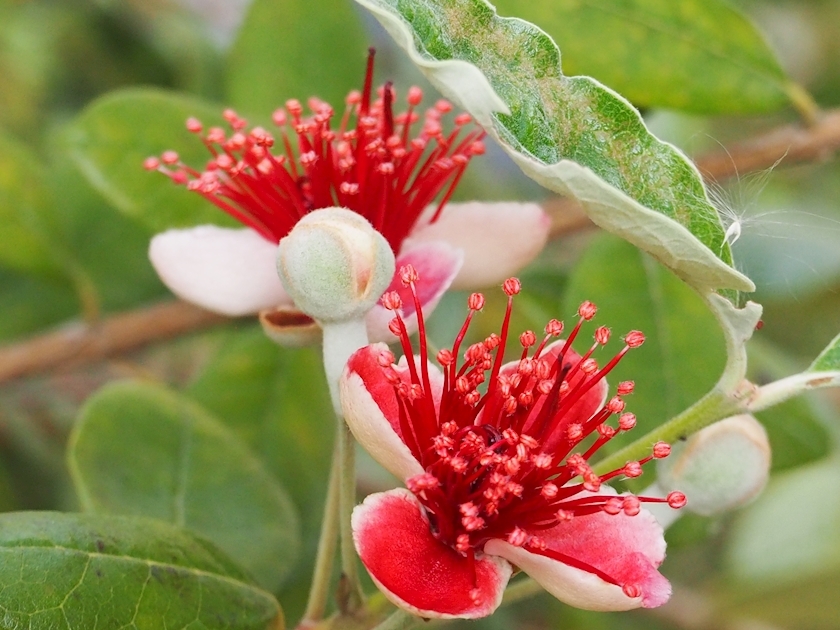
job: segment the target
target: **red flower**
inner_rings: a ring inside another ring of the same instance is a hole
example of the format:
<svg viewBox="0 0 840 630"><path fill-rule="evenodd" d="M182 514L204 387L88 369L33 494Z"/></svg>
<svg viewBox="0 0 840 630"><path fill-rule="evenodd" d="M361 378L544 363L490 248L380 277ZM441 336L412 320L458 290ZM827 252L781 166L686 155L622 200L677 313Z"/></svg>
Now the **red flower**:
<svg viewBox="0 0 840 630"><path fill-rule="evenodd" d="M537 204L447 204L471 157L484 153L483 131L473 127L467 114L455 115L453 129L445 132L446 118L453 106L440 100L421 117L417 110L423 96L419 88L411 88L407 95L407 112L394 114L395 91L387 82L373 99L373 57L370 53L363 92L351 92L338 124L333 107L314 97L308 103L311 114L305 117L302 104L292 99L274 113L275 134L259 127L252 128L232 110L224 111L231 130L214 127L206 130L198 119L187 120L187 129L201 136L212 157L202 172L183 163L174 151L146 160L146 169L161 171L247 226L244 231L209 226L164 232L151 240L150 257L161 278L174 292L185 299L226 314L239 315L293 304L273 270L277 242L289 233L298 220L314 209L344 206L366 218L390 243L399 265L412 264L425 275L421 304L431 309L453 280L457 289L497 282L530 261L541 249L547 237L548 219ZM369 317L369 329L375 338L385 339L390 316L378 306ZM413 301L403 315L411 326ZM390 290L404 290L396 277Z"/></svg>
<svg viewBox="0 0 840 630"><path fill-rule="evenodd" d="M633 392L633 382L623 382L608 401L605 377L628 351L645 341L637 330L625 335L623 350L600 367L592 354L610 339L609 328L595 330L595 343L581 356L570 348L584 324L595 315L595 305L584 303L567 340L556 340L564 326L552 319L541 341L531 330L520 335L520 359L503 365L513 296L520 291L519 280L510 279L503 285L509 301L501 332L465 349L460 366L461 344L474 313L482 308L485 299L478 293L470 296L468 317L452 347L436 354L440 369L429 362L422 315L419 322L420 353L395 365L393 356L384 344L366 346L351 357L341 381L342 406L348 423L360 443L389 470L405 480L408 488L370 495L353 513L354 537L359 555L376 583L394 603L424 617L482 617L496 609L514 565L528 573L556 597L572 605L597 611L659 606L670 597L670 585L657 569L664 557L665 545L662 529L640 504L659 500L680 508L686 497L675 491L665 500L617 494L604 484L612 478L639 476L646 461L669 454L667 443L655 444L651 456L600 476L588 464L594 453L616 435L635 426L635 416L625 411L623 396ZM409 357L412 353L405 325L398 314L391 326ZM399 273L413 293L416 271L404 267ZM399 295L386 293L382 302L393 311L401 306ZM617 415L616 427L607 423Z"/></svg>

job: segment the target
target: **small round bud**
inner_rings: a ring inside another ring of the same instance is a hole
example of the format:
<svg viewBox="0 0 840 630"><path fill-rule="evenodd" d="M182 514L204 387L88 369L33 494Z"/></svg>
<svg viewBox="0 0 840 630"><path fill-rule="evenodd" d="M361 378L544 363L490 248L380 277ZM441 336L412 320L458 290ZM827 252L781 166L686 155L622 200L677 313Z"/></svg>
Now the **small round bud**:
<svg viewBox="0 0 840 630"><path fill-rule="evenodd" d="M665 490L678 490L688 497L688 509L705 517L724 512L746 504L758 495L766 483L769 475L771 456L769 441L764 427L752 416L744 414L731 417L709 426L689 437L687 441L675 445L671 456L657 464L658 483Z"/></svg>
<svg viewBox="0 0 840 630"><path fill-rule="evenodd" d="M300 220L289 234L280 241L277 261L279 277L298 308L318 321L336 322L360 318L375 305L393 277L395 263L393 252L385 239L360 215L343 208L327 208L313 211Z"/></svg>

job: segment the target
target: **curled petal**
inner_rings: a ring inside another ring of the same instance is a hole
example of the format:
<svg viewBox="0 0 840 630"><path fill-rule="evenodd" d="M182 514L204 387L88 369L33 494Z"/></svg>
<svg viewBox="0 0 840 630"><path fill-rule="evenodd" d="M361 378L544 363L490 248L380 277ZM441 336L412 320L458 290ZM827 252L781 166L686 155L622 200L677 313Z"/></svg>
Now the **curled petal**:
<svg viewBox="0 0 840 630"><path fill-rule="evenodd" d="M263 238L253 229L231 229L209 225L181 230L169 230L152 237L149 249L150 260L164 284L180 298L221 314L235 316L257 313L262 310L292 303L278 277L275 259L278 245Z"/></svg>
<svg viewBox="0 0 840 630"><path fill-rule="evenodd" d="M399 402L393 386L386 378L379 360L381 353L389 348L383 343L367 346L354 353L348 362L339 384L342 409L346 421L357 440L371 455L374 459L399 478L404 479L422 473L423 469L403 439L399 421L400 413ZM442 378L438 372L430 368L430 376L438 381ZM406 367L395 371L407 382Z"/></svg>
<svg viewBox="0 0 840 630"><path fill-rule="evenodd" d="M399 273L401 267L411 263L417 271L419 278L416 289L424 316L428 317L456 276L464 260L463 253L444 242L431 241L404 248L397 257L395 274L386 292L396 291L402 299L401 313L410 335L417 330L417 316L414 301L410 289L402 283ZM371 341L395 342L396 338L388 329L388 325L395 315L377 303L366 316L368 335Z"/></svg>
<svg viewBox="0 0 840 630"><path fill-rule="evenodd" d="M632 517L622 514L614 516L602 513L578 517L560 524L549 530L534 532L547 544L545 555L514 546L502 540L490 540L485 547L486 553L501 556L525 571L558 599L578 608L602 611L616 611L644 607L654 607L664 604L670 596L671 589L667 579L658 572L657 568L664 558L665 543L662 529L650 513L644 510ZM629 597L621 587L635 587L641 592L638 597Z"/></svg>
<svg viewBox="0 0 840 630"><path fill-rule="evenodd" d="M495 203L448 203L435 223L429 223L437 206L428 207L417 226L405 243L412 244L435 240L447 242L464 251L464 264L453 283L452 289L467 289L483 287L499 283L532 261L545 245L549 234L550 220L539 205L532 203L505 202Z"/></svg>
<svg viewBox="0 0 840 630"><path fill-rule="evenodd" d="M352 517L353 537L359 556L376 584L389 600L399 607L426 618L477 618L489 615L497 608L512 572L511 566L500 558L478 554L475 559L474 571L468 559L433 537L419 501L406 489L397 489L368 496L364 502L355 508Z"/></svg>

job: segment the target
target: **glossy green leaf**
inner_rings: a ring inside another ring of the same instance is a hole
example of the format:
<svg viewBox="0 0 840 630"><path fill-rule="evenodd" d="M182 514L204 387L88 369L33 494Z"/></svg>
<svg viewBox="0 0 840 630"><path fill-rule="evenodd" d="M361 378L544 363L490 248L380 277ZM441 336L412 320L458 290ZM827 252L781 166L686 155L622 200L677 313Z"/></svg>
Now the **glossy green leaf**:
<svg viewBox="0 0 840 630"><path fill-rule="evenodd" d="M577 198L595 223L650 253L700 291L755 289L751 281L731 267L731 255L719 217L707 197L698 171L677 149L655 138L646 128L638 113L626 100L588 77L565 77L560 71L560 54L554 42L535 26L521 20L498 17L486 0L356 0L373 13L438 89L472 114L505 149L525 173L547 188Z"/></svg>
<svg viewBox="0 0 840 630"><path fill-rule="evenodd" d="M92 187L75 166L59 143L51 157L54 165L50 173L50 182L55 198L61 199L61 209L56 221L60 226L63 247L71 252L97 289L103 311L128 309L168 295L168 290L162 284L148 259L149 241L153 233L149 227L117 211ZM138 177L147 177L148 173L143 172Z"/></svg>
<svg viewBox="0 0 840 630"><path fill-rule="evenodd" d="M610 375L609 380L613 385L624 380L634 380L636 385L633 395L626 399L628 410L636 413L638 421L635 438L653 429L689 406L711 389L720 376L724 365L725 353L722 336L713 316L696 293L645 254L625 242L605 234L592 243L572 273L562 313L569 319L583 300L593 301L599 309L594 323L609 327L616 338L632 330L641 330L647 338L642 346L629 352ZM596 359L603 365L621 347L613 341ZM587 347L593 327L579 343L580 351Z"/></svg>
<svg viewBox="0 0 840 630"><path fill-rule="evenodd" d="M730 577L720 588L719 598L725 612L741 618L749 617L778 627L795 628L834 629L840 622L840 611L834 603L837 590L840 586L840 467L835 459L796 470L774 478L756 502L742 512L735 523L728 541L726 558Z"/></svg>
<svg viewBox="0 0 840 630"><path fill-rule="evenodd" d="M57 254L51 244L46 225L50 199L45 189L46 179L38 159L23 145L0 132L0 225L0 264L21 271L45 277L57 278L64 275Z"/></svg>
<svg viewBox="0 0 840 630"><path fill-rule="evenodd" d="M275 591L294 567L298 556L300 535L296 511L285 490L256 457L232 432L206 411L191 401L160 386L136 382L123 382L107 386L87 401L70 439L69 466L83 509L94 512L149 516L189 528L209 538L256 576L260 584Z"/></svg>
<svg viewBox="0 0 840 630"><path fill-rule="evenodd" d="M512 0L496 0L498 12L525 18L537 24L559 43L565 71L570 75L589 75L617 90L639 107L659 106L706 114L763 112L778 109L789 103L789 82L765 39L745 16L721 0L539 0L523 3Z"/></svg>
<svg viewBox="0 0 840 630"><path fill-rule="evenodd" d="M111 93L93 102L67 128L64 138L69 154L93 186L120 211L143 222L154 231L161 231L174 227L213 223L232 226L235 222L200 196L172 183L168 178L158 173L144 171L143 162L148 156L158 156L165 150L175 150L189 164L202 165L211 157L200 138L186 130L185 122L189 116L199 117L206 125L222 124L222 108L194 99L155 89L128 89Z"/></svg>
<svg viewBox="0 0 840 630"><path fill-rule="evenodd" d="M255 0L251 5L245 21L229 54L227 65L227 95L232 105L252 114L267 118L274 110L293 97L305 103L310 96L316 96L330 103L338 113L342 112L345 97L351 89L361 89L364 79L365 57L369 41L361 22L361 17L350 0L334 0L325 3L308 0Z"/></svg>
<svg viewBox="0 0 840 630"><path fill-rule="evenodd" d="M303 535L301 562L287 588L280 596L290 618L302 613L316 547L333 448L335 423L319 352L314 348L293 349L280 347L268 340L259 327L233 334L187 392L226 423L260 458L267 469L284 482L301 515Z"/></svg>
<svg viewBox="0 0 840 630"><path fill-rule="evenodd" d="M275 599L268 593L253 585L243 572L212 545L182 529L152 519L45 512L19 512L0 515L0 627L7 629L27 628L31 630L89 630L93 628L135 628L139 630L282 630L284 625L282 613Z"/></svg>

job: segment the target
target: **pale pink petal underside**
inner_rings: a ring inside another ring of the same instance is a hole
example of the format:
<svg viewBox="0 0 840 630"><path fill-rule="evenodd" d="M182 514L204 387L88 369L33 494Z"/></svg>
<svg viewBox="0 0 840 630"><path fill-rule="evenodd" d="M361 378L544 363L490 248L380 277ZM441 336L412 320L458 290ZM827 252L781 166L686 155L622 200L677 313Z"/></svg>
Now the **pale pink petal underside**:
<svg viewBox="0 0 840 630"><path fill-rule="evenodd" d="M511 566L500 558L478 555L472 572L468 559L434 538L417 499L406 489L397 489L368 496L362 505L355 507L352 517L353 538L360 558L380 590L396 605L422 617L433 618L477 618L489 615L498 607L512 571Z"/></svg>
<svg viewBox="0 0 840 630"><path fill-rule="evenodd" d="M671 595L670 582L656 570L664 558L665 543L662 529L650 513L644 510L635 516L596 514L574 518L551 529L535 532L547 545L548 549L568 557L572 564L587 565L608 576L620 585L613 584L592 572L497 540L488 542L484 551L503 557L521 568L557 598L573 606L590 610L611 611L626 610L639 607L654 607L664 604ZM628 597L621 586L635 586L641 591L640 597Z"/></svg>
<svg viewBox="0 0 840 630"><path fill-rule="evenodd" d="M491 203L469 202L447 204L438 219L433 223L428 222L437 206L427 208L418 225L406 241L409 246L416 243L432 241L445 241L464 251L464 264L452 285L452 289L474 289L500 283L533 260L546 244L551 221L539 205L532 203L504 202Z"/></svg>
<svg viewBox="0 0 840 630"><path fill-rule="evenodd" d="M342 409L345 420L359 443L384 467L399 478L405 479L423 472L422 467L403 440L399 422L399 403L392 384L387 381L379 361L380 354L388 349L386 344L372 344L359 350L351 356L339 384Z"/></svg>
<svg viewBox="0 0 840 630"><path fill-rule="evenodd" d="M387 292L395 291L400 294L403 304L401 311L403 319L410 334L417 330L417 317L415 305L410 289L402 283L399 272L401 267L410 264L416 269L419 279L416 284L416 289L424 317L429 316L458 273L463 261L463 253L444 242L427 242L404 248L396 258L396 270ZM387 328L395 314L377 303L366 317L368 336L372 342L382 341L390 343L396 342L396 336Z"/></svg>
<svg viewBox="0 0 840 630"><path fill-rule="evenodd" d="M161 280L178 297L212 311L231 316L254 314L262 310L292 303L278 277L275 260L278 246L265 239L252 229L231 229L208 225L182 230L170 230L154 236L150 242L149 257Z"/></svg>

